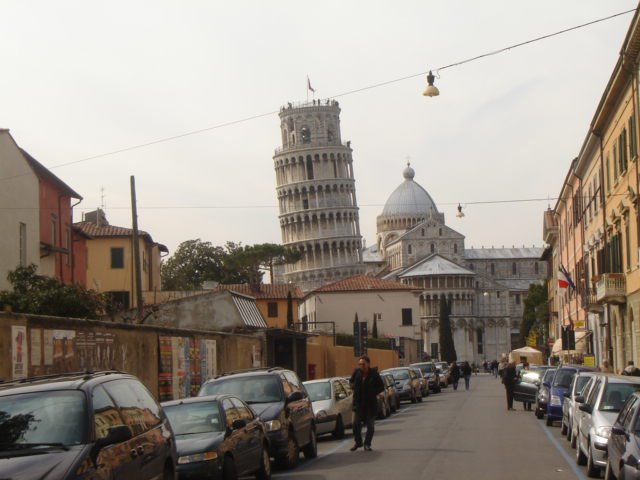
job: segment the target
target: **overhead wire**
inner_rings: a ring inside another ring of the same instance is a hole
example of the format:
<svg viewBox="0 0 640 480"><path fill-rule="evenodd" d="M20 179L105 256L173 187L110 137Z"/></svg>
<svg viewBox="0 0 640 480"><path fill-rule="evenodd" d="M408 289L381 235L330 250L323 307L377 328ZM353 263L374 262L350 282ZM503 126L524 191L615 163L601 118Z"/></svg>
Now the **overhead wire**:
<svg viewBox="0 0 640 480"><path fill-rule="evenodd" d="M280 110L271 111L194 130L126 147L72 161L54 165L46 168L52 169L64 167L140 149L186 137L246 122L277 114ZM468 63L536 42L612 19L636 11L636 9L631 9L604 17L538 37L462 60L433 69L437 72ZM338 98L396 83L426 75L426 71L378 83L333 95L327 98ZM19 177L30 173L25 171L24 173L6 177L0 177L0 181Z"/></svg>

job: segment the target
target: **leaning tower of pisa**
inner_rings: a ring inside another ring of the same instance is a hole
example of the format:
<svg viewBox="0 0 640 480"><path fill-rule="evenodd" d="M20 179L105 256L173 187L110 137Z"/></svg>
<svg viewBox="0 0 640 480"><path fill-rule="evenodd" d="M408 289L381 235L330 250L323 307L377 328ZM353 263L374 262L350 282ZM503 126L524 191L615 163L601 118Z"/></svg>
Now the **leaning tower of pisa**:
<svg viewBox="0 0 640 480"><path fill-rule="evenodd" d="M280 110L282 146L277 148L273 157L276 176L279 216L283 245L299 250L302 256L298 263L285 265L284 280L298 285L306 292L327 283L364 272L362 261L362 242L360 233L351 147L349 142L343 143L341 138L338 102L334 100L314 101L297 105L290 103Z"/></svg>

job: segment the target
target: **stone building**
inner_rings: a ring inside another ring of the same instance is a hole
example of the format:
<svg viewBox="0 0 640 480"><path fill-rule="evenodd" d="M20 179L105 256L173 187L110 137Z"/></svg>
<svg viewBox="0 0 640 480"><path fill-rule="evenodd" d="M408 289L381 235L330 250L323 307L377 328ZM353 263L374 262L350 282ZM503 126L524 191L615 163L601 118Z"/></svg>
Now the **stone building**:
<svg viewBox="0 0 640 480"><path fill-rule="evenodd" d="M424 188L414 181L415 171L409 164L403 173L404 181L394 190L377 219L377 243L365 251L363 258L368 271L388 279L395 279L420 291L420 325L425 353L435 357L439 357L439 315L441 298L446 298L451 304L451 324L458 359L478 363L500 357L512 350L518 337L524 302L530 284L543 281L546 276L546 263L541 259L543 248L497 248L465 249L465 236L446 225L444 213L440 212L432 198Z"/></svg>
<svg viewBox="0 0 640 480"><path fill-rule="evenodd" d="M279 218L283 244L300 252L302 256L298 262L285 266L282 281L300 286L305 292L325 284L363 272L362 249L351 147L350 142L342 143L339 117L340 109L336 100L314 101L298 105L289 104L280 110L282 146L277 148L273 157L276 177Z"/></svg>

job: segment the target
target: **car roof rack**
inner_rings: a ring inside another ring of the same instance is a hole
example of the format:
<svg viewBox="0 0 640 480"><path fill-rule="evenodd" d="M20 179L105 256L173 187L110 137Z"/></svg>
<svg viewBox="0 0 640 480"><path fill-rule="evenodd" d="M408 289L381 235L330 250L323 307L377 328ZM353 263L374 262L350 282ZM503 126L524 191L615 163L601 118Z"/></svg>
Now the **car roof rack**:
<svg viewBox="0 0 640 480"><path fill-rule="evenodd" d="M90 378L100 375L119 374L126 374L128 373L116 370L87 370L83 371L67 372L50 374L28 377L6 381L0 381L0 386L17 385L37 382L55 379L60 379L81 378L87 380Z"/></svg>
<svg viewBox="0 0 640 480"><path fill-rule="evenodd" d="M244 373L261 372L285 371L285 369L281 367L255 367L253 368L242 369L231 371L225 372L217 375L213 377L215 379L231 375Z"/></svg>

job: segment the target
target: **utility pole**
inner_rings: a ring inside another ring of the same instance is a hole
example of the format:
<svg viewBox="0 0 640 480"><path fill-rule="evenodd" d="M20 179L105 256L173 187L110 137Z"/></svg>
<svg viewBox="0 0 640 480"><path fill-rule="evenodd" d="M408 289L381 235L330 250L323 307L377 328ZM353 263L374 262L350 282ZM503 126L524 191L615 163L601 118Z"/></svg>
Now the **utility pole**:
<svg viewBox="0 0 640 480"><path fill-rule="evenodd" d="M138 322L141 323L143 319L143 307L142 284L140 262L139 237L138 232L137 211L137 207L135 185L135 176L130 176L131 194L132 213L133 235L133 244L134 266L136 300Z"/></svg>

